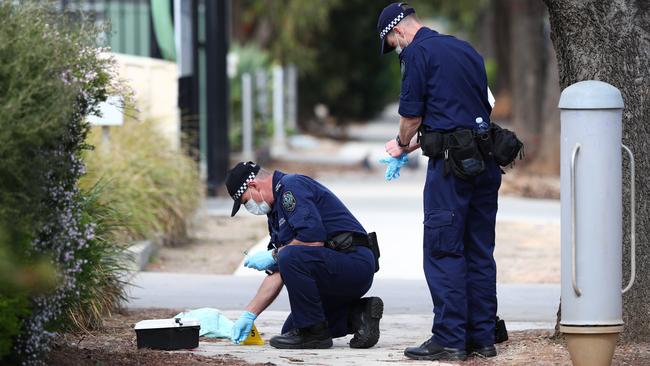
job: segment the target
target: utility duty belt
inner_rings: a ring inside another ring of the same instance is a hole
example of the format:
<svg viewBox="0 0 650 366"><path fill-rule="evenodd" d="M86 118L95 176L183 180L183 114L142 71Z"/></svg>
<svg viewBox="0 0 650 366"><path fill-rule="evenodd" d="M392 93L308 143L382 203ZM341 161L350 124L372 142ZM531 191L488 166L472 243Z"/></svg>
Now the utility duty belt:
<svg viewBox="0 0 650 366"><path fill-rule="evenodd" d="M434 132L420 133L419 138L423 154L431 158L443 158L445 163L445 176L451 171L458 177L462 179L469 179L482 173L485 169L485 160L492 157L497 164L503 167L513 164L518 155L521 160L524 156L523 143L519 140L514 132L502 128L493 122L489 129L483 133L468 129L460 129L447 133Z"/></svg>
<svg viewBox="0 0 650 366"><path fill-rule="evenodd" d="M372 252L375 259L375 272L379 271L379 264L378 260L380 255L376 233L372 232L367 235L353 232L343 232L324 242L325 247L344 253L350 253L356 251L356 246L361 246L369 248Z"/></svg>

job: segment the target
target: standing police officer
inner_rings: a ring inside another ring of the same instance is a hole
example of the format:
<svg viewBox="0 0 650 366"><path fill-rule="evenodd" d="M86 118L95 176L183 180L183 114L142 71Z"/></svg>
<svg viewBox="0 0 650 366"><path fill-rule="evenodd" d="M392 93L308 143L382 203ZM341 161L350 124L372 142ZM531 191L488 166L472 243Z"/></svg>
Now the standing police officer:
<svg viewBox="0 0 650 366"><path fill-rule="evenodd" d="M434 305L433 336L418 347L407 348L404 353L408 358L435 360L464 360L469 353L490 357L496 355L495 342L495 323L497 306L496 289L496 265L493 257L498 190L501 182L501 172L493 158L481 155L474 137L488 129L491 109L487 94L487 79L483 59L468 43L422 26L415 15L415 10L404 3L392 3L380 13L377 29L381 40L381 52L385 54L395 49L401 63L402 79L399 108L400 120L399 135L386 144L386 151L394 158L422 147L424 154L430 156L424 190L424 270ZM433 148L425 149L424 137L431 137Z"/></svg>
<svg viewBox="0 0 650 366"><path fill-rule="evenodd" d="M361 298L370 288L378 265L378 251L375 234L368 235L362 226L337 197L324 186L306 176L275 171L271 174L252 162L237 164L226 176L226 186L234 202L231 217L236 214L242 203L249 212L256 215L267 215L270 238L268 250L250 255L243 264L247 267L266 271L268 275L247 308L232 328L231 340L236 343L244 341L248 335L256 318L278 295L284 284L287 288L292 312L284 324L281 335L271 338L270 343L272 347L287 349L328 348L332 346L332 338L354 334L349 346L353 348L370 348L379 340L379 321L383 312L383 302L379 297Z"/></svg>

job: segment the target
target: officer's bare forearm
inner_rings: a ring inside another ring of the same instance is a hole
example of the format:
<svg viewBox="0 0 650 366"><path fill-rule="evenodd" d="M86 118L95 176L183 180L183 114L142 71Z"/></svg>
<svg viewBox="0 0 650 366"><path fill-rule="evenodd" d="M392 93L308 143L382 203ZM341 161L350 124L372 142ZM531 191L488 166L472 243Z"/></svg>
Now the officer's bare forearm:
<svg viewBox="0 0 650 366"><path fill-rule="evenodd" d="M316 246L323 246L324 244L324 242L303 242L299 240L295 239L294 239L287 245L297 245ZM282 247L278 250L283 250L281 249L285 247Z"/></svg>
<svg viewBox="0 0 650 366"><path fill-rule="evenodd" d="M421 147L420 144L415 141L416 139L416 137L415 136L407 148L405 148L406 153L410 153L420 148Z"/></svg>
<svg viewBox="0 0 650 366"><path fill-rule="evenodd" d="M258 315L266 309L275 299L281 291L283 286L283 282L279 272L273 274L268 276L264 279L257 292L257 293L246 308L246 310Z"/></svg>
<svg viewBox="0 0 650 366"><path fill-rule="evenodd" d="M414 144L415 141L411 141L416 135L422 121L421 117L410 118L401 116L400 119L400 126L399 131L400 141L407 141L411 142L408 148L404 149L409 153L419 148L419 144Z"/></svg>

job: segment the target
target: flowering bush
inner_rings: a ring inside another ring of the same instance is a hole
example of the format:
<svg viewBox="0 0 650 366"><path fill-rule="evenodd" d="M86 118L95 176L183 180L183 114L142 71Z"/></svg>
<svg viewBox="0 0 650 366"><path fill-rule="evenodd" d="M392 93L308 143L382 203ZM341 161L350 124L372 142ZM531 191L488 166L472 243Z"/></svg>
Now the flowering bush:
<svg viewBox="0 0 650 366"><path fill-rule="evenodd" d="M8 240L0 242L0 248L24 261L26 266L33 266L39 258L46 258L57 273L57 282L50 291L36 293L0 285L0 304L15 309L9 315L0 313L0 325L21 323L20 334L16 335L14 325L10 334L0 334L0 352L4 350L1 345L15 339L11 360L0 353L0 364L4 360L26 364L36 364L47 347L52 332L63 325L59 322L70 306L79 305L89 294L88 288L102 286L99 275L93 274L106 260L105 255L118 255L98 237L96 217L89 213L93 201L89 201L88 194L80 191L77 184L85 169L81 156L82 151L89 148L85 143L89 128L84 117L97 111L98 104L110 93L120 92L112 82L112 60L103 56L97 42L101 30L88 23L57 13L53 5L39 5L32 3L0 2L0 166L0 224L20 231L19 236L30 240ZM105 279L110 278L117 280L118 273L104 273ZM24 299L29 296L27 312ZM117 298L122 294L119 286Z"/></svg>

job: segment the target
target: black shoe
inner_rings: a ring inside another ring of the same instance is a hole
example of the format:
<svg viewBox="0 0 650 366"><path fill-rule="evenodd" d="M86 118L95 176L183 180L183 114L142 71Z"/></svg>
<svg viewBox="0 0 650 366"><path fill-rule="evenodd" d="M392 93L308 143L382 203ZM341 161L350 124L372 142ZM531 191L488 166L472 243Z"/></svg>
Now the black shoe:
<svg viewBox="0 0 650 366"><path fill-rule="evenodd" d="M497 315L496 319L495 330L495 343L501 343L507 341L509 337L508 336L507 328L503 319L500 319Z"/></svg>
<svg viewBox="0 0 650 366"><path fill-rule="evenodd" d="M486 358L490 357L494 357L497 355L497 351L495 346L493 345L489 345L491 346L476 347L470 346L467 347L467 351L466 351L469 356L476 356Z"/></svg>
<svg viewBox="0 0 650 366"><path fill-rule="evenodd" d="M306 328L296 329L291 330L281 335L272 337L270 340L270 346L281 349L324 349L332 347L332 340L327 322L322 322Z"/></svg>
<svg viewBox="0 0 650 366"><path fill-rule="evenodd" d="M353 315L358 319L358 324L356 324L354 336L350 341L350 348L369 348L373 346L378 342L380 335L379 322L382 317L384 304L380 297L369 297L360 299L358 305L353 311L357 313Z"/></svg>
<svg viewBox="0 0 650 366"><path fill-rule="evenodd" d="M464 360L468 357L464 349L444 347L436 343L430 338L418 347L409 347L404 351L404 355L409 358L419 360Z"/></svg>

